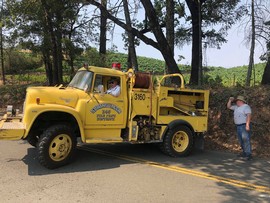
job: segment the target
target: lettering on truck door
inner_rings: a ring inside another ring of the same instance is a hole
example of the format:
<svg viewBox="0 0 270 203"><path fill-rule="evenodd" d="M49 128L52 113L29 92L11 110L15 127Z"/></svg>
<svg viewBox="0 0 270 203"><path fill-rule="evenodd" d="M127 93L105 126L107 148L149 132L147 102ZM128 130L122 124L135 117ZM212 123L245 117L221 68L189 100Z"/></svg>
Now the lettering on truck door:
<svg viewBox="0 0 270 203"><path fill-rule="evenodd" d="M124 124L124 100L123 95L124 95L121 91L122 82L119 77L116 77L104 75L96 75L95 78L93 90L90 94L92 97L86 105L86 126L96 126L103 125L110 126L114 125L115 126L119 125L119 126ZM118 84L120 88L120 93L118 96L114 96L111 94L107 93L110 88L112 78L118 80ZM100 92L101 87L103 87L104 93Z"/></svg>

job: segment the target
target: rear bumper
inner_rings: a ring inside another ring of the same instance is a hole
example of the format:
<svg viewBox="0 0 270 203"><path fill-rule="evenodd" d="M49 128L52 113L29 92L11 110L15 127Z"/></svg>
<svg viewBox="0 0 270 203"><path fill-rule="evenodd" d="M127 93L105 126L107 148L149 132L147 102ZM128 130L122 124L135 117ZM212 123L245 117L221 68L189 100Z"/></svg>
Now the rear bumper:
<svg viewBox="0 0 270 203"><path fill-rule="evenodd" d="M18 140L23 138L25 131L25 125L20 121L22 120L21 117L8 117L7 115L3 115L5 116L0 120L0 140Z"/></svg>

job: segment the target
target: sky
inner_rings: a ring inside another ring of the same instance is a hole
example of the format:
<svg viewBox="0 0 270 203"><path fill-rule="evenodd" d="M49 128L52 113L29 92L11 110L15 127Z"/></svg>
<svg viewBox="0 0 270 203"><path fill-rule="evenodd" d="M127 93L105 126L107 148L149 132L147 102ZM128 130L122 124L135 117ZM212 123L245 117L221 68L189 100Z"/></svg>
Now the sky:
<svg viewBox="0 0 270 203"><path fill-rule="evenodd" d="M239 66L248 65L249 61L249 51L250 45L244 42L244 33L237 27L239 26L235 26L229 30L227 38L227 43L223 44L220 49L212 48L207 49L203 54L204 59L203 60L203 65L212 66L219 66L223 67L228 68ZM178 63L185 65L191 65L191 45L189 46L185 46L181 49L177 47L175 49L175 58ZM157 59L164 60L160 52L154 48L141 42L140 45L136 49L138 56L143 56ZM121 29L117 29L114 36L113 43L118 47L118 51L122 53L126 53L127 52L123 49L123 45L121 33ZM259 58L263 51L259 44L256 48L253 62L258 63L262 62ZM179 62L178 61L179 55L183 55L185 58Z"/></svg>

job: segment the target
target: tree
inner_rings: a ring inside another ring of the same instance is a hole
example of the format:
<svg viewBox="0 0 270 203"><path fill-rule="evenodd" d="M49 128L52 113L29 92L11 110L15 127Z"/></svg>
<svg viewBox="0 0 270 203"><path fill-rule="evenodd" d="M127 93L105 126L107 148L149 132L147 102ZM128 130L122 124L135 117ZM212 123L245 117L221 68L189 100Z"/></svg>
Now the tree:
<svg viewBox="0 0 270 203"><path fill-rule="evenodd" d="M177 42L183 44L184 39L186 42L192 41L192 54L190 83L198 85L202 79L202 41L206 47L215 47L219 48L222 43L226 42L225 36L227 35L227 30L236 22L240 19L242 15L246 12L242 5L238 7L240 0L218 0L214 1L198 0L185 0L190 12L190 16L186 18L187 23L191 22L191 29L188 27L178 28L179 33L175 34L181 38L177 40Z"/></svg>
<svg viewBox="0 0 270 203"><path fill-rule="evenodd" d="M180 71L174 58L174 56L171 48L163 33L160 25L156 16L157 16L154 8L153 5L150 0L144 0L140 2L143 4L149 23L150 28L154 35L156 39L158 44L159 50L163 56L167 66L168 66L168 73L179 73Z"/></svg>
<svg viewBox="0 0 270 203"><path fill-rule="evenodd" d="M265 67L262 79L261 84L264 85L268 84L269 86L270 82L270 56L268 56L267 63Z"/></svg>
<svg viewBox="0 0 270 203"><path fill-rule="evenodd" d="M103 7L101 4L94 0L84 0L87 2L97 7L98 8L103 10L107 17L111 20L116 24L121 27L128 32L130 32L144 42L144 43L152 46L160 51L168 67L169 67L168 72L171 73L179 73L180 71L175 60L169 45L158 21L156 14L156 12L151 1L150 0L146 0L142 1L141 2L144 7L147 18L149 22L149 29L154 35L156 39L156 41L155 41L148 37L144 34L145 32L139 30L133 27L130 27L125 23L118 18L112 15L110 11Z"/></svg>
<svg viewBox="0 0 270 203"><path fill-rule="evenodd" d="M10 16L10 14L5 1L3 0L1 1L0 16L0 49L1 71L0 71L2 76L2 80L4 85L6 84L5 67L5 62L4 64L5 58L4 54L6 43L7 45L7 38L8 38L6 34L8 32L8 28L7 24L9 20Z"/></svg>
<svg viewBox="0 0 270 203"><path fill-rule="evenodd" d="M106 61L105 62L106 56L105 58L106 52L107 36L106 37L107 31L107 19L106 15L103 14L104 11L102 10L100 10L100 34L99 47L99 51L101 62L102 64L103 62L103 66L105 65ZM107 0L101 0L101 4L103 7L107 9Z"/></svg>
<svg viewBox="0 0 270 203"><path fill-rule="evenodd" d="M250 49L249 64L247 73L246 82L246 86L250 86L250 82L252 71L254 67L254 58L255 42L255 34L256 36L255 29L255 17L254 0L251 0L251 45Z"/></svg>
<svg viewBox="0 0 270 203"><path fill-rule="evenodd" d="M61 40L62 42L62 37L61 32L62 32L60 24L63 20L63 18L61 15L62 12L60 8L56 15L54 8L58 6L57 5L53 5L48 2L45 0L41 0L41 7L42 7L45 18L45 29L47 33L50 37L50 42L52 46L52 51L53 71L53 79L52 83L53 85L57 84L62 83L62 45Z"/></svg>
<svg viewBox="0 0 270 203"><path fill-rule="evenodd" d="M265 27L265 31L264 33L266 37L265 40L266 38L266 43L267 51L264 55L264 57L267 61L264 71L261 83L263 85L270 84L270 21L265 21L267 22L264 22Z"/></svg>
<svg viewBox="0 0 270 203"><path fill-rule="evenodd" d="M2 0L1 5L0 24L1 22L0 29L0 48L1 60L1 64L2 78L3 84L4 86L6 82L5 79L5 74L4 61L4 57L3 46L4 42L3 41L3 23L4 15L3 17L4 12L3 14L4 9L2 8L4 8L3 1Z"/></svg>
<svg viewBox="0 0 270 203"><path fill-rule="evenodd" d="M257 25L257 29L261 32L257 32L256 34L259 38L264 39L266 46L266 51L261 57L262 60L266 60L267 62L264 71L261 83L263 85L269 85L270 83L270 20L269 22L270 16L269 3L268 1L268 6L266 1L265 3L260 5L260 11L256 13L259 14L261 20L259 25Z"/></svg>
<svg viewBox="0 0 270 203"><path fill-rule="evenodd" d="M63 53L69 54L68 59L71 65L74 59L75 47L83 43L85 35L81 30L84 24L88 23L87 18L80 17L79 12L85 5L80 3L76 0L42 0L38 1L24 0L20 1L12 0L7 0L11 16L16 16L16 18L12 18L13 22L9 25L18 33L18 44L24 44L26 48L42 53L49 85L55 85L63 82L63 63L64 59L68 55L63 56ZM67 49L72 49L72 51L68 51Z"/></svg>
<svg viewBox="0 0 270 203"><path fill-rule="evenodd" d="M251 0L251 4L246 4L248 5L246 6L251 8L250 14L249 14L247 19L246 17L242 23L245 28L246 33L245 40L246 38L248 43L250 42L251 43L250 54L249 66L248 68L246 80L246 85L249 86L250 84L250 80L254 62L253 56L254 54L255 42L256 42L261 45L263 49L267 49L266 50L263 54L262 52L261 60L265 61L267 62L265 68L262 79L261 84L270 84L270 64L269 60L270 40L270 24L269 17L270 19L269 1L253 0ZM254 69L254 73L255 75L255 71Z"/></svg>
<svg viewBox="0 0 270 203"><path fill-rule="evenodd" d="M132 32L127 32L128 34L128 67L131 67L137 71L138 71L138 65L136 52L135 47L135 38ZM128 2L127 0L123 0L123 4L125 16L126 22L127 25L129 30L133 29L132 28L132 24L131 20L130 15L128 4Z"/></svg>
<svg viewBox="0 0 270 203"><path fill-rule="evenodd" d="M202 78L200 77L199 72L201 72L201 63L202 59L201 40L201 17L200 19L201 13L201 4L204 2L199 0L198 1L192 0L186 0L186 2L190 11L191 15L192 23L192 58L191 65L192 69L191 70L190 83L193 84L199 84Z"/></svg>
<svg viewBox="0 0 270 203"><path fill-rule="evenodd" d="M175 4L174 0L166 0L166 19L165 17L166 25L166 38L170 47L173 57L174 55L175 37L175 29L174 31L175 23L175 17L174 19L175 11ZM168 72L168 67L166 67L166 72Z"/></svg>

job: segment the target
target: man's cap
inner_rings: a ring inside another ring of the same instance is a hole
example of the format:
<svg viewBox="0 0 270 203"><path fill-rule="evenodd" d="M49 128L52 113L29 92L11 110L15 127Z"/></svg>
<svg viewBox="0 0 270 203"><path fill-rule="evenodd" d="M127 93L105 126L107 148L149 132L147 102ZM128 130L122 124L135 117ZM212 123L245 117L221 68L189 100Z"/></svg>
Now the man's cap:
<svg viewBox="0 0 270 203"><path fill-rule="evenodd" d="M244 96L239 95L238 97L237 95L236 101L239 100L245 102L243 103L247 103L244 97Z"/></svg>
<svg viewBox="0 0 270 203"><path fill-rule="evenodd" d="M109 81L109 83L112 82L117 81L118 83L118 79L116 77L112 77Z"/></svg>

